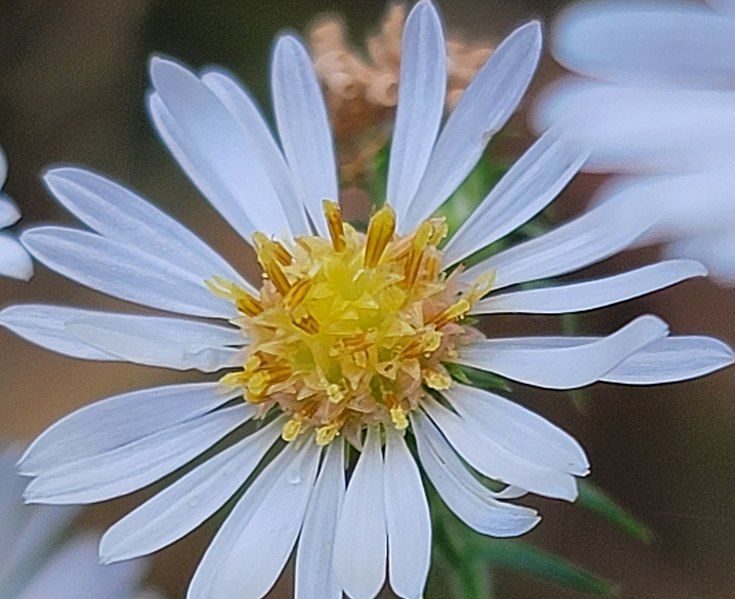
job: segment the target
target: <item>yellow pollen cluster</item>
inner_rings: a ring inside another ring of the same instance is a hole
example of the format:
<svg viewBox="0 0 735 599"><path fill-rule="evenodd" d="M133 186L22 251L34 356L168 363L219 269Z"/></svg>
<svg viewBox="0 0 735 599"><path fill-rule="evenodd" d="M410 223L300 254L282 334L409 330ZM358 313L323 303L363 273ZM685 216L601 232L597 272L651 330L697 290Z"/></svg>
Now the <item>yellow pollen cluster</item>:
<svg viewBox="0 0 735 599"><path fill-rule="evenodd" d="M479 294L477 288L466 288L441 272L441 252L436 248L448 232L442 219L427 220L408 236L396 235L393 209L385 206L372 217L365 235L343 222L338 205L325 200L323 208L331 237L303 236L286 245L257 233L254 238L259 261L263 269L263 282L257 298L221 277L207 282L213 293L232 299L241 315L235 322L250 340L243 368L222 378L222 384L242 389L246 400L261 407L263 415L275 406L290 417L281 434L287 442L312 431L317 443L324 446L343 433L357 440L363 426L379 422L405 430L409 412L417 408L425 388L446 389L452 381L442 363L455 357L457 348L474 332L460 323Z"/></svg>

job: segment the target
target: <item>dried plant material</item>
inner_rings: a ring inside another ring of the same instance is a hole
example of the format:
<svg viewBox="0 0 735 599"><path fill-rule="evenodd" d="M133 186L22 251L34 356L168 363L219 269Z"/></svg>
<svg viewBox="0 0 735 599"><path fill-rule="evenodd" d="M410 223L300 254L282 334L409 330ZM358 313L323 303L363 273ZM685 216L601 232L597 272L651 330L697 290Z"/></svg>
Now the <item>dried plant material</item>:
<svg viewBox="0 0 735 599"><path fill-rule="evenodd" d="M341 160L340 169L344 180L354 181L364 174L375 155L384 145L388 136L387 128L392 119L397 104L402 32L406 16L404 5L391 3L377 33L366 38L364 52L354 47L348 39L347 26L339 16L329 15L321 17L309 28L308 39L314 59L316 72L324 87L336 138L340 148ZM457 38L448 38L447 43L447 86L446 107L448 111L454 108L475 74L491 54L492 48L486 44L473 44Z"/></svg>

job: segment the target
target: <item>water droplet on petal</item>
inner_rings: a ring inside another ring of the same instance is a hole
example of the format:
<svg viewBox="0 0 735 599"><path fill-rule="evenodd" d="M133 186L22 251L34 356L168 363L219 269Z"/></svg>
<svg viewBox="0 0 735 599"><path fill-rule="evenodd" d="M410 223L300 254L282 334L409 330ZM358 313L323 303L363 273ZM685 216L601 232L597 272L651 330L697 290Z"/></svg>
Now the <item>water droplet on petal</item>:
<svg viewBox="0 0 735 599"><path fill-rule="evenodd" d="M287 479L290 484L295 485L299 484L301 481L301 477L299 471L295 469L290 469L287 474Z"/></svg>

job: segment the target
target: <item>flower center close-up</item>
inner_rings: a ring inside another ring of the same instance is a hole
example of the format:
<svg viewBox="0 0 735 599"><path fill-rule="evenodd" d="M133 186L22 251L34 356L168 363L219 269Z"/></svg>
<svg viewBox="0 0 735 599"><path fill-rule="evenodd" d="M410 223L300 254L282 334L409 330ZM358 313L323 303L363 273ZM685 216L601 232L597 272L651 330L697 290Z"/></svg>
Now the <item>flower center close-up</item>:
<svg viewBox="0 0 735 599"><path fill-rule="evenodd" d="M244 388L246 401L261 406L263 415L276 405L289 417L281 434L288 442L313 429L317 443L324 446L342 433L358 443L360 430L366 425L381 423L403 429L408 425L408 412L418 407L424 388L446 389L452 380L442 363L456 357L457 347L478 337L478 331L461 323L475 301L490 290L490 280L469 287L458 282L455 275L442 273L440 243L448 232L443 218L424 221L412 234L397 236L394 211L387 206L374 213L364 234L343 222L338 205L325 200L324 208L331 239L315 236L299 236L289 245L256 233L254 238L259 262L263 269L263 282L257 296L218 276L207 283L213 292L233 300L241 316L232 321L242 329L248 340L243 369L228 374L221 380L227 386Z"/></svg>

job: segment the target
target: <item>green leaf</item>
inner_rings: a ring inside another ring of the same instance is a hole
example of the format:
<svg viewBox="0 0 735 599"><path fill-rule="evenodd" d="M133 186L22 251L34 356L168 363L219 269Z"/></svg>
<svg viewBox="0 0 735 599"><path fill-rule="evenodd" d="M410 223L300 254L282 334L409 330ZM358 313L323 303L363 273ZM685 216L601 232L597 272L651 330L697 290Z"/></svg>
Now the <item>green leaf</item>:
<svg viewBox="0 0 735 599"><path fill-rule="evenodd" d="M618 591L614 584L597 576L592 573L557 556L523 542L515 540L483 538L468 543L475 560L481 560L489 566L510 568L533 576L545 581L586 593L605 596L617 595Z"/></svg>
<svg viewBox="0 0 735 599"><path fill-rule="evenodd" d="M652 541L653 536L649 528L637 519L624 508L618 504L602 490L589 481L579 481L579 495L576 504L590 511L611 523L622 531L647 544Z"/></svg>
<svg viewBox="0 0 735 599"><path fill-rule="evenodd" d="M445 368L454 379L465 384L488 390L500 390L511 393L511 389L505 379L495 374L475 368L455 363L444 363Z"/></svg>

